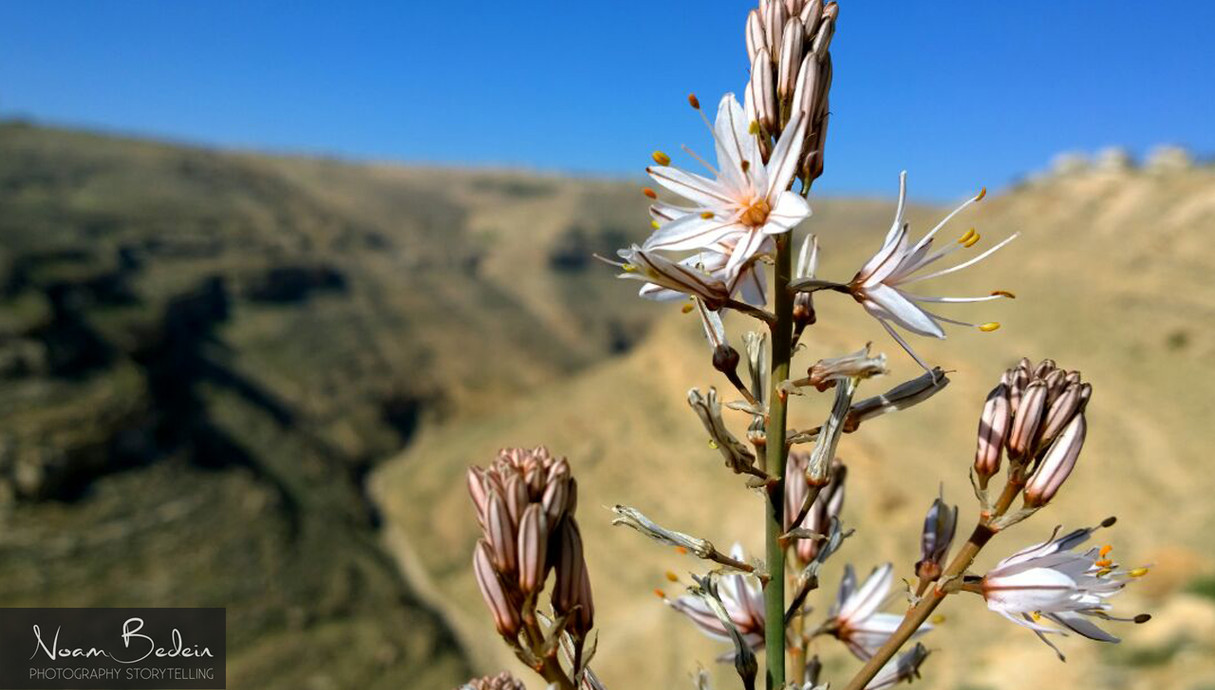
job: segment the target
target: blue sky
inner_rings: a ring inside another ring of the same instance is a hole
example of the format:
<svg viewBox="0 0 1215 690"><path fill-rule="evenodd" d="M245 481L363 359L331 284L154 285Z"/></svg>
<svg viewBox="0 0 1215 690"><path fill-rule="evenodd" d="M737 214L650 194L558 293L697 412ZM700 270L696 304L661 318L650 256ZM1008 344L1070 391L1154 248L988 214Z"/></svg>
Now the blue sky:
<svg viewBox="0 0 1215 690"><path fill-rule="evenodd" d="M411 1L403 3L133 2L45 2L0 2L0 114L200 143L416 162L503 165L609 175L639 174L652 149L707 148L704 129L683 98L692 90L707 102L746 83L742 26L749 3L741 0L566 2ZM1202 155L1215 151L1215 48L1208 34L1215 23L1215 2L1161 0L1152 3L1067 0L1037 3L844 0L834 47L835 73L827 173L817 188L825 192L893 195L899 169L910 170L913 197L944 200L965 195L981 184L997 187L1046 164L1060 150L1123 145L1140 154L1159 142L1186 144Z"/></svg>

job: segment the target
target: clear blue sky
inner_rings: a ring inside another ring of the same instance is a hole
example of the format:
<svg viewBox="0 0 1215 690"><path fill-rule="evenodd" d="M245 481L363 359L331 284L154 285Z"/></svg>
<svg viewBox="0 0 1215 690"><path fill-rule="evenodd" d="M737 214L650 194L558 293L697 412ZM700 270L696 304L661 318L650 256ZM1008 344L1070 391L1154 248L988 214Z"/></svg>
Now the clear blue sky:
<svg viewBox="0 0 1215 690"><path fill-rule="evenodd" d="M208 2L40 2L0 2L0 114L202 143L405 161L504 165L614 175L639 173L652 148L705 147L705 133L683 99L692 90L708 103L727 90L740 91L747 75L741 27L750 4L742 0L611 0L606 2L412 1L400 3ZM1125 145L1139 154L1158 142L1182 143L1203 155L1215 151L1214 3L1205 1L1109 2L1062 0L1048 2L844 0L834 50L836 69L827 173L819 189L837 193L893 194L898 170L910 169L914 195L944 200L967 194L981 183L997 187L1043 165L1060 150Z"/></svg>

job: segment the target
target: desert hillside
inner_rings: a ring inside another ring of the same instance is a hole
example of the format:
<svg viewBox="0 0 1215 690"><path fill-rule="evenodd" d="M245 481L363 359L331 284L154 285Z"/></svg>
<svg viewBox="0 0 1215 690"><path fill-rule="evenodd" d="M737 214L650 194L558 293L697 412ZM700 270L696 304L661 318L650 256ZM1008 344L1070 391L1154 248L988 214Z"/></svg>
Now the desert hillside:
<svg viewBox="0 0 1215 690"><path fill-rule="evenodd" d="M377 538L381 515L364 490L364 479L380 460L408 445L420 429L489 413L635 345L654 313L616 295L614 278L592 267L591 253L620 245L634 216L635 190L626 185L508 173L418 169L217 151L0 122L0 606L227 606L231 687L450 687L470 673L466 657L440 616L417 597Z"/></svg>
<svg viewBox="0 0 1215 690"><path fill-rule="evenodd" d="M1023 237L980 267L927 284L924 294L973 295L1000 289L1015 291L1016 301L942 307L941 312L965 320L1003 322L1003 328L990 335L955 327L946 342L915 341L921 355L951 371L949 388L924 406L876 421L842 440L839 453L852 469L844 520L862 530L847 543L817 596L820 611L827 607L844 560L864 571L885 560L896 562L898 576L911 577L922 515L940 483L970 523L976 511L966 476L981 402L1001 371L1022 356L1054 358L1094 383L1089 438L1080 466L1054 505L991 543L979 566L1046 536L1056 524L1087 525L1113 514L1122 518L1106 538L1124 562L1154 564L1151 574L1116 602L1122 612L1155 614L1148 626L1120 626L1124 644L1104 646L1069 637L1061 643L1070 660L1063 665L1033 635L988 612L977 599L948 602L942 627L930 637L925 689L988 690L1023 687L1027 677L1040 678L1042 687L1210 690L1215 682L1215 572L1211 459L1215 341L1208 325L1215 316L1215 289L1210 281L1215 244L1215 169L1178 164L1136 168L1124 165L1069 166L992 196L954 221L950 234L974 227L984 237L974 252L1017 230ZM530 394L519 394L491 414L422 429L412 446L372 475L373 495L384 512L386 542L426 600L445 613L478 670L514 664L494 634L468 565L476 528L462 475L468 464L484 464L500 446L545 444L570 458L581 489L580 513L597 604L598 670L610 687L685 687L698 662L710 666L721 645L704 639L649 592L656 586L677 594L662 573L703 569L701 565L610 524L610 504L632 504L663 524L727 545L736 540L758 549L761 501L724 470L683 398L690 386L727 385L710 370L698 323L674 307L649 305L657 324L636 348ZM820 234L824 248L822 277L846 280L882 241L894 204L820 199L804 228ZM892 358L892 376L865 384L861 392L877 392L918 373L917 368L850 299L827 294L794 369L872 341ZM840 680L856 664L832 644L822 643L829 675ZM797 401L794 426L813 425L824 417L826 400ZM914 236L932 226L942 211L918 207L911 217ZM966 663L956 649L978 644L979 662ZM736 341L751 324L735 316L728 324ZM632 283L618 286L616 300L632 301ZM734 687L725 668L720 687Z"/></svg>

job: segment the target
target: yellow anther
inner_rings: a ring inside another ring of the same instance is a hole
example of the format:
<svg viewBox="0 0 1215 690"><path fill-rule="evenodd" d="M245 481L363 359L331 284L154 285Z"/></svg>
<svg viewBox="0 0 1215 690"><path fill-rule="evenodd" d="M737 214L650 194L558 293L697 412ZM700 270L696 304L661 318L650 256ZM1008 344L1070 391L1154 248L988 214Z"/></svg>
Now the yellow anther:
<svg viewBox="0 0 1215 690"><path fill-rule="evenodd" d="M700 214L701 219L710 219L714 218L714 213L710 211L705 211Z"/></svg>
<svg viewBox="0 0 1215 690"><path fill-rule="evenodd" d="M656 597L666 600L666 596L663 590L659 588L654 588L656 589L652 590Z"/></svg>
<svg viewBox="0 0 1215 690"><path fill-rule="evenodd" d="M983 332L991 332L999 329L1002 325L998 322L988 322L978 326L978 329Z"/></svg>
<svg viewBox="0 0 1215 690"><path fill-rule="evenodd" d="M1103 558L1098 560L1094 562L1094 565L1100 568L1107 568L1113 565L1112 560Z"/></svg>
<svg viewBox="0 0 1215 690"><path fill-rule="evenodd" d="M963 242L963 245L968 248L973 246L975 244L981 239L981 235L976 232L972 230L973 236L969 238L966 242Z"/></svg>
<svg viewBox="0 0 1215 690"><path fill-rule="evenodd" d="M1128 572L1128 575L1135 578L1142 577L1150 572L1148 567L1141 567L1132 570Z"/></svg>
<svg viewBox="0 0 1215 690"><path fill-rule="evenodd" d="M685 304L681 307L681 311L683 314L687 314L693 311L694 307L692 304Z"/></svg>
<svg viewBox="0 0 1215 690"><path fill-rule="evenodd" d="M688 95L688 101L691 107L697 110L699 110L701 106L699 101L695 94L692 93Z"/></svg>
<svg viewBox="0 0 1215 690"><path fill-rule="evenodd" d="M959 244L966 245L967 242L977 234L975 230L972 228L965 233L957 240Z"/></svg>
<svg viewBox="0 0 1215 690"><path fill-rule="evenodd" d="M1015 300L1016 296L1013 292L1004 290L996 290L989 293L993 296L1000 296L1004 297Z"/></svg>
<svg viewBox="0 0 1215 690"><path fill-rule="evenodd" d="M668 570L664 573L667 580L673 583L679 582L679 578L677 574L672 571Z"/></svg>
<svg viewBox="0 0 1215 690"><path fill-rule="evenodd" d="M986 187L983 187L975 199L976 202L982 200L986 196L987 192Z"/></svg>
<svg viewBox="0 0 1215 690"><path fill-rule="evenodd" d="M939 625L943 624L946 620L946 616L942 614L937 614L931 617L930 622L935 625Z"/></svg>
<svg viewBox="0 0 1215 690"><path fill-rule="evenodd" d="M642 191L645 196L651 199L657 199L657 195L655 191L651 188L647 187L643 187Z"/></svg>
<svg viewBox="0 0 1215 690"><path fill-rule="evenodd" d="M713 440L709 440L708 444L711 449L715 450L719 449L719 447L717 443Z"/></svg>
<svg viewBox="0 0 1215 690"><path fill-rule="evenodd" d="M660 223L656 220L652 220L651 223L652 228L656 230L660 228L661 227Z"/></svg>
<svg viewBox="0 0 1215 690"><path fill-rule="evenodd" d="M660 165L665 166L669 165L671 161L670 157L662 151L657 150L652 153L652 157L655 162Z"/></svg>
<svg viewBox="0 0 1215 690"><path fill-rule="evenodd" d="M675 549L676 552L681 555L686 555L688 552L686 548L681 546L676 546Z"/></svg>
<svg viewBox="0 0 1215 690"><path fill-rule="evenodd" d="M1107 556L1112 550L1113 546L1108 544L1101 547L1098 552L1100 557L1103 558Z"/></svg>
<svg viewBox="0 0 1215 690"><path fill-rule="evenodd" d="M1096 577L1105 577L1113 570L1109 568L1103 568L1096 573Z"/></svg>
<svg viewBox="0 0 1215 690"><path fill-rule="evenodd" d="M758 135L760 132L760 125L757 120L753 120L749 125L748 130L749 134L754 135Z"/></svg>
<svg viewBox="0 0 1215 690"><path fill-rule="evenodd" d="M1040 621L1042 616L1041 612L1039 611L1034 611L1031 615L1034 621Z"/></svg>
<svg viewBox="0 0 1215 690"><path fill-rule="evenodd" d="M635 266L630 264L626 264L621 267L623 271L628 273L637 272L638 268Z"/></svg>

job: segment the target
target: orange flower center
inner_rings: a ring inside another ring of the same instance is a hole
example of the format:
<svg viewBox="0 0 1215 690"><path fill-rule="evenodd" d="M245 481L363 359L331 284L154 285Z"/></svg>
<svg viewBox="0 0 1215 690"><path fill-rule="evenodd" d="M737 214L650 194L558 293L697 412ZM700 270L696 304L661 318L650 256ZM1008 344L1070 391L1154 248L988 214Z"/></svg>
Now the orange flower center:
<svg viewBox="0 0 1215 690"><path fill-rule="evenodd" d="M749 205L744 211L741 217L741 221L743 224L753 228L761 226L765 224L771 211L771 207L766 199L760 198Z"/></svg>

